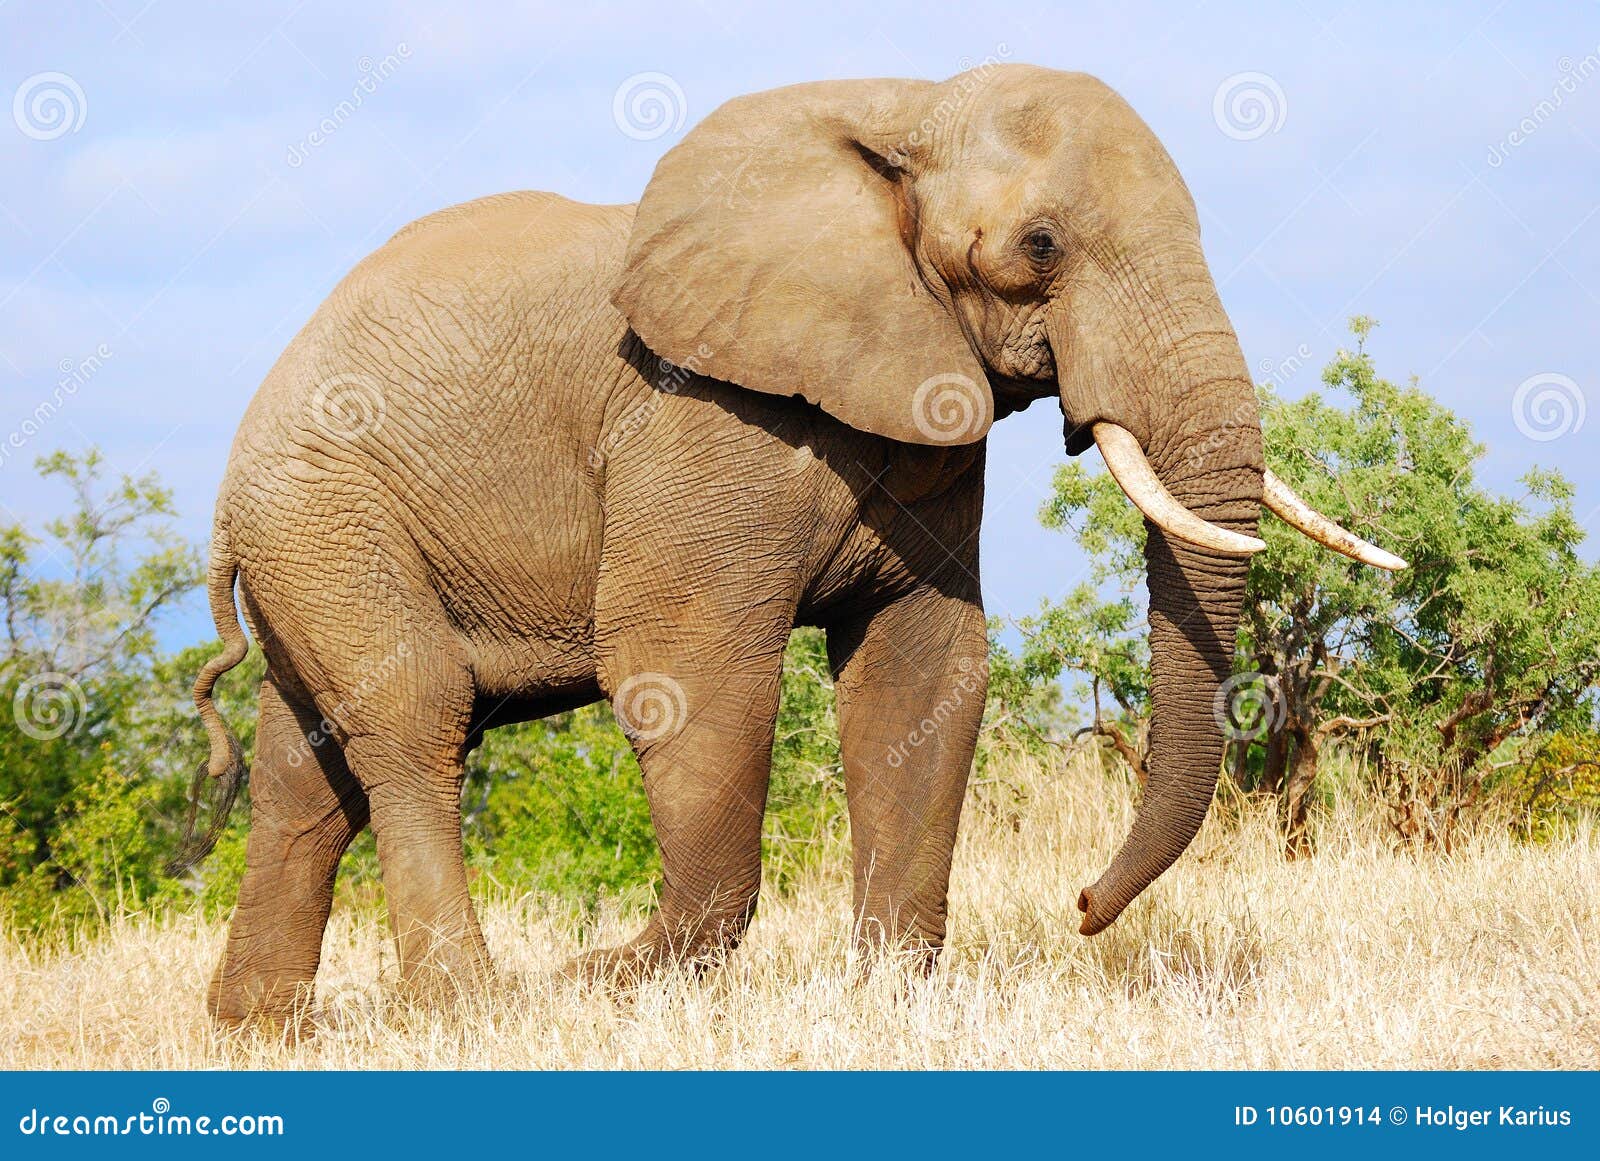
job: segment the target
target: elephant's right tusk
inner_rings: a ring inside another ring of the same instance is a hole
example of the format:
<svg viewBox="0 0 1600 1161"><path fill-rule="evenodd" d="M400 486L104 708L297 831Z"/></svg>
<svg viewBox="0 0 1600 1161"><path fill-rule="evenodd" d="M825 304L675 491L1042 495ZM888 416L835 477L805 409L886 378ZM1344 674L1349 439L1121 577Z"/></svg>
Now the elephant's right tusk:
<svg viewBox="0 0 1600 1161"><path fill-rule="evenodd" d="M1249 556L1266 548L1263 540L1219 527L1194 514L1169 493L1158 478L1134 435L1118 425L1105 421L1097 421L1091 431L1113 478L1142 514L1169 535L1224 555Z"/></svg>
<svg viewBox="0 0 1600 1161"><path fill-rule="evenodd" d="M1408 566L1403 559L1355 535L1312 508L1286 484L1268 470L1263 474L1263 504L1276 515L1314 541L1363 563L1391 571L1404 569Z"/></svg>

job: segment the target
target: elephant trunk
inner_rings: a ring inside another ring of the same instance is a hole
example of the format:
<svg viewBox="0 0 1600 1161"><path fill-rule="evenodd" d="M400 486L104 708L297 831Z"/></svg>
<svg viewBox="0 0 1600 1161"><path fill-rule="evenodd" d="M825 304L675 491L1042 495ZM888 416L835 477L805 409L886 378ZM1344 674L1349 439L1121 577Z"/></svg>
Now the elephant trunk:
<svg viewBox="0 0 1600 1161"><path fill-rule="evenodd" d="M1082 341L1067 370L1092 371L1111 379L1070 391L1062 380L1070 443L1078 416L1101 421L1091 425L1117 480L1146 514L1152 714L1147 788L1132 829L1105 873L1079 896L1082 934L1097 934L1183 853L1198 831L1211 802L1221 764L1225 717L1218 696L1229 676L1248 569L1262 497L1263 458L1255 396L1239 346L1207 277L1190 283L1186 294L1156 316L1167 323L1151 357L1139 365L1115 357L1097 358L1094 347ZM1140 496L1116 461L1111 424L1140 466L1153 496ZM1141 397L1151 402L1142 412L1120 414L1106 405L1105 387L1129 386L1142 380L1144 392L1116 392L1111 398ZM1085 417L1084 388L1099 396ZM1168 519L1166 513L1179 507L1189 523Z"/></svg>
<svg viewBox="0 0 1600 1161"><path fill-rule="evenodd" d="M1146 887L1175 862L1196 835L1212 799L1223 753L1222 713L1217 707L1219 689L1229 676L1236 629L1248 565L1243 559L1218 557L1180 542L1153 526L1148 531L1146 554L1150 593L1149 614L1152 713L1147 787L1132 829L1107 870L1079 895L1082 934L1101 932ZM1219 513L1202 513L1227 527L1253 533L1255 519L1219 518Z"/></svg>

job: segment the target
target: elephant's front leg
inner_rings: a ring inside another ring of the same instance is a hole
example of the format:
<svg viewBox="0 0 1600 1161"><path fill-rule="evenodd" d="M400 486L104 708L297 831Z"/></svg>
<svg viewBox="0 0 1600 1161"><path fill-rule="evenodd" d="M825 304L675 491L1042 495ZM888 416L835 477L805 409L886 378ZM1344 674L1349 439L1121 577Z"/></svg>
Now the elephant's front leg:
<svg viewBox="0 0 1600 1161"><path fill-rule="evenodd" d="M842 750L854 850L854 892L858 942L865 948L887 946L925 952L927 967L944 941L949 874L960 814L987 692L987 643L983 611L976 593L951 595L928 586L872 613L829 627L829 647L836 675Z"/></svg>
<svg viewBox="0 0 1600 1161"><path fill-rule="evenodd" d="M629 735L640 763L662 861L663 877L658 908L641 934L621 947L587 953L568 966L570 975L629 984L660 964L711 964L739 943L754 911L761 878L761 833L780 687L783 650L791 626L792 604L750 608L751 594L727 594L665 623L637 609L602 629L606 642L601 678L620 726Z"/></svg>

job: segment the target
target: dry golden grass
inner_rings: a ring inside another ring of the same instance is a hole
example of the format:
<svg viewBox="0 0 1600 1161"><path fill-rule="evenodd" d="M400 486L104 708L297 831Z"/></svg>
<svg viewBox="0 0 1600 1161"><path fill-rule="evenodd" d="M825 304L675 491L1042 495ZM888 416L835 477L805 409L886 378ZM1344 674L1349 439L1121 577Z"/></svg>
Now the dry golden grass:
<svg viewBox="0 0 1600 1161"><path fill-rule="evenodd" d="M700 981L662 977L628 1000L579 990L549 974L577 947L575 921L548 915L534 899L490 903L483 912L490 947L520 983L447 1014L406 1009L388 1000L380 981L393 971L382 915L337 911L326 940L317 1033L300 1044L214 1032L203 1012L203 987L221 946L223 927L182 917L124 922L77 953L37 953L8 940L0 954L0 1041L13 1068L1272 1068L1596 1068L1600 1062L1600 839L1592 829L1544 848L1519 845L1487 828L1450 855L1394 853L1374 815L1346 806L1319 820L1317 857L1288 864L1265 813L1216 811L1192 850L1108 932L1091 940L1076 935L1075 893L1104 866L1130 819L1127 790L1077 765L1058 778L1028 771L1029 801L1017 811L970 803L953 882L951 944L932 979L909 981L885 971L856 986L848 962L848 884L842 869L818 875L790 898L766 901L745 945L722 970ZM608 912L589 936L609 943L631 932L639 917Z"/></svg>

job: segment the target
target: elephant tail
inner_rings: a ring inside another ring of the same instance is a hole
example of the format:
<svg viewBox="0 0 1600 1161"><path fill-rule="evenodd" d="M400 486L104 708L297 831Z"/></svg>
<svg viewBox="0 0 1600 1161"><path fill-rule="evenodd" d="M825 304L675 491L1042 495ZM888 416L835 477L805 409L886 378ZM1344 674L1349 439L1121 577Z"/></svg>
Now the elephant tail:
<svg viewBox="0 0 1600 1161"><path fill-rule="evenodd" d="M213 538L207 586L214 623L225 648L203 666L195 682L193 697L209 740L209 759L197 768L190 792L188 809L179 851L166 866L168 876L182 875L208 855L225 828L247 771L238 738L222 719L211 696L218 677L243 661L249 647L235 607L234 588L238 570L226 530L219 527ZM209 822L203 834L195 834L201 802L208 784L213 788Z"/></svg>

